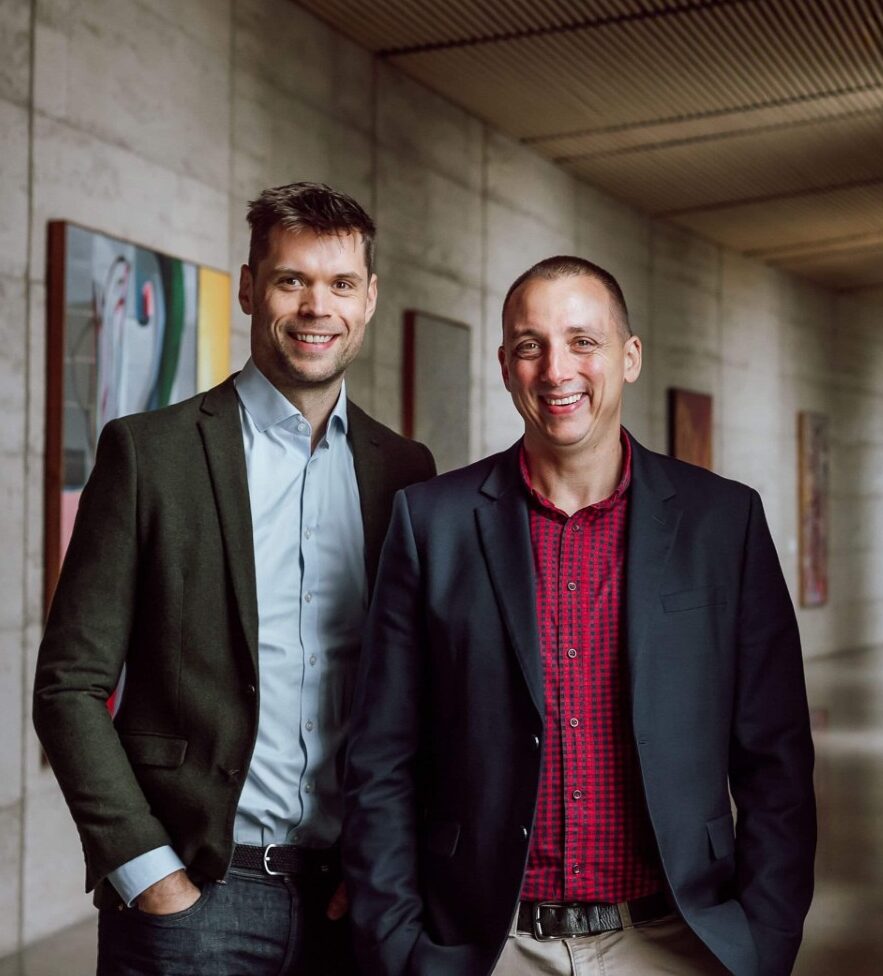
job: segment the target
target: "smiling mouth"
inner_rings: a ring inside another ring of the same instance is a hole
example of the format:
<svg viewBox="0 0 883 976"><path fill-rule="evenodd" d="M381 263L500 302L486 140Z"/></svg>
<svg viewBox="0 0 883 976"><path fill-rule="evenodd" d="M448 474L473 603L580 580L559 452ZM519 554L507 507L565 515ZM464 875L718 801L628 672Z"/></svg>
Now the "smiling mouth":
<svg viewBox="0 0 883 976"><path fill-rule="evenodd" d="M327 343L336 338L336 334L299 333L289 333L293 338L301 342L318 345Z"/></svg>
<svg viewBox="0 0 883 976"><path fill-rule="evenodd" d="M587 395L584 393L575 393L557 397L547 396L540 397L548 406L555 407L563 407L572 405L577 403Z"/></svg>

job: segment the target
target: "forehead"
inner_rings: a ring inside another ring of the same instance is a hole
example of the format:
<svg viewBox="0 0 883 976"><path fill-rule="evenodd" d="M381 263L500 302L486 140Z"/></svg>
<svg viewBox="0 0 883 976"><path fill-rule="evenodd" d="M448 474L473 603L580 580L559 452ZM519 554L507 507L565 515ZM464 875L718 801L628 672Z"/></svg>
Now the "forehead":
<svg viewBox="0 0 883 976"><path fill-rule="evenodd" d="M546 333L578 327L590 328L595 330L612 325L610 296L602 283L596 279L586 275L551 280L539 278L530 279L511 296L504 322L504 329L507 334L525 331Z"/></svg>
<svg viewBox="0 0 883 976"><path fill-rule="evenodd" d="M358 230L337 232L320 233L309 228L290 229L277 224L269 234L267 253L264 260L269 267L283 266L295 269L306 270L311 268L336 273L357 273L364 276L367 270L362 235Z"/></svg>

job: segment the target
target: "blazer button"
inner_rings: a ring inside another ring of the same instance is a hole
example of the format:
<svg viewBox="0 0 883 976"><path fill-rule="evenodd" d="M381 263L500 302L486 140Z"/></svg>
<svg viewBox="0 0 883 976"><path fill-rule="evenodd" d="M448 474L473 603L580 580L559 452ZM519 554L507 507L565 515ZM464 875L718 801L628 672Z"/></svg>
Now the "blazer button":
<svg viewBox="0 0 883 976"><path fill-rule="evenodd" d="M526 826L522 825L520 829L521 831L522 840L527 841L529 834L529 832Z"/></svg>
<svg viewBox="0 0 883 976"><path fill-rule="evenodd" d="M532 738L533 745L535 749L538 749L540 745L540 740L539 736L535 735Z"/></svg>
<svg viewBox="0 0 883 976"><path fill-rule="evenodd" d="M246 695L250 697L256 695L256 686L253 684L248 684L245 688Z"/></svg>

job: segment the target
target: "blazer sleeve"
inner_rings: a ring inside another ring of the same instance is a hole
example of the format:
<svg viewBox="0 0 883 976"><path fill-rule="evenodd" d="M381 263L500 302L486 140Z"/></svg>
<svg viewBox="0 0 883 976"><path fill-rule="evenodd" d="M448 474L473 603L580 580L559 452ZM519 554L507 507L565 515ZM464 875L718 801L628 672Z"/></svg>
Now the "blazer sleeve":
<svg viewBox="0 0 883 976"><path fill-rule="evenodd" d="M801 939L803 922L812 898L816 823L812 776L813 754L799 635L793 607L757 493L752 491L743 560L739 617L738 667L730 765L731 790L738 810L736 844L739 900L748 918L764 976L784 976L791 971Z"/></svg>
<svg viewBox="0 0 883 976"><path fill-rule="evenodd" d="M374 597L367 622L351 719L344 789L346 814L343 835L343 860L350 898L350 913L357 953L363 971L378 976L400 976L407 971L408 960L422 934L422 903L417 884L417 835L416 762L423 680L422 649L421 572L405 492L396 494L389 531L382 552Z"/></svg>
<svg viewBox="0 0 883 976"><path fill-rule="evenodd" d="M138 593L138 477L136 449L125 421L114 421L105 426L98 444L95 467L80 499L77 517L38 655L33 702L34 725L76 823L86 857L87 891L118 866L145 852L171 843L167 832L152 813L130 765L105 703L116 687L126 657Z"/></svg>

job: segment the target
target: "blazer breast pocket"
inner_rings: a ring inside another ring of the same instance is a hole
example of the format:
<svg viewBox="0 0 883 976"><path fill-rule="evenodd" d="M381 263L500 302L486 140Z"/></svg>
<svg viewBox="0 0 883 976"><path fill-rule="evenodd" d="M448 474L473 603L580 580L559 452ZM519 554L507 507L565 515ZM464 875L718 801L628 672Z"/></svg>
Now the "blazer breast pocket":
<svg viewBox="0 0 883 976"><path fill-rule="evenodd" d="M668 613L677 613L709 606L723 607L727 602L726 587L719 585L712 585L663 594L660 597L664 611Z"/></svg>
<svg viewBox="0 0 883 976"><path fill-rule="evenodd" d="M171 736L160 733L120 732L119 737L130 761L133 766L147 766L176 769L182 765L187 751L188 741L182 738Z"/></svg>

